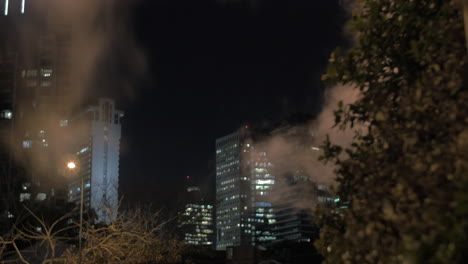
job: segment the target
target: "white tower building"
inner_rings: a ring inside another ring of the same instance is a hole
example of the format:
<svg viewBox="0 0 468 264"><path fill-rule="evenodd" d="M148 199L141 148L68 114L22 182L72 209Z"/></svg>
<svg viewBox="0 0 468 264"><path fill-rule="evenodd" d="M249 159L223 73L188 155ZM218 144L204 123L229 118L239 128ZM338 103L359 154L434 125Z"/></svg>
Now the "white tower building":
<svg viewBox="0 0 468 264"><path fill-rule="evenodd" d="M124 115L122 111L116 110L114 101L110 99L99 99L99 105L90 107L76 118L70 122L70 126L77 139L74 145L75 152L78 162L78 174L69 185L69 201L78 203L80 199L80 177L84 177L85 194L84 202L85 208L91 208L97 213L97 221L102 221L108 223L116 218L118 207L119 161L121 130L120 120Z"/></svg>

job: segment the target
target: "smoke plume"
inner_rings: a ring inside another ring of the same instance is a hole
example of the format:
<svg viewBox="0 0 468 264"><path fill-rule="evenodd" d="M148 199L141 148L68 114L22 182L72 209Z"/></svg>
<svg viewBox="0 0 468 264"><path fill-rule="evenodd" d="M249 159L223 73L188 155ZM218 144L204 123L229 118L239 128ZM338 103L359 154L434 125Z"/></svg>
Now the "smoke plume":
<svg viewBox="0 0 468 264"><path fill-rule="evenodd" d="M86 106L91 104L96 105L99 97L105 96L115 99L126 99L135 97L137 93L134 85L135 77L146 75L146 63L143 51L139 48L129 27L130 11L135 1L101 0L43 0L41 1L27 1L25 13L19 16L16 22L16 31L18 41L15 53L19 54L18 67L19 80L17 88L16 111L18 138L12 143L10 139L6 140L15 155L15 159L21 166L26 167L35 175L46 175L54 181L59 177L51 176L51 170L63 175L64 161L72 146L76 145L75 139L89 132L84 128L75 126L72 133L59 126L60 120L71 119L78 113L86 110ZM50 83L38 78L34 86L30 85L32 78L28 79L28 72L35 70L38 77L45 71L50 71ZM33 142L35 146L47 147L46 154L39 154L35 151L25 151L24 140Z"/></svg>
<svg viewBox="0 0 468 264"><path fill-rule="evenodd" d="M357 130L362 130L364 127L357 127L350 129L342 130L335 126L335 119L334 112L338 107L340 100L345 106L357 101L359 94L359 90L349 86L340 85L329 88L325 94L325 103L322 111L317 118L305 124L295 126L287 127L278 132L274 132L272 136L258 145L258 148L268 153L268 157L274 166L272 172L276 178L275 190L271 194L272 203L284 202L286 200L291 199L295 207L301 209L313 208L316 204L313 204L316 200L316 193L314 185L318 185L324 188L330 187L335 183L334 164L326 163L318 160L319 156L323 154L320 148L328 135L332 143L340 145L343 147L349 147Z"/></svg>

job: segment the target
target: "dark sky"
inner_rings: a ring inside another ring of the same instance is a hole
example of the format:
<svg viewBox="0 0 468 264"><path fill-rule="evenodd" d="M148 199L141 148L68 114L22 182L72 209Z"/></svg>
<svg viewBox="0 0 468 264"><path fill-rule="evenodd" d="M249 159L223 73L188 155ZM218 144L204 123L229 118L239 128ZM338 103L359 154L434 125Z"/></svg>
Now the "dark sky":
<svg viewBox="0 0 468 264"><path fill-rule="evenodd" d="M345 15L337 0L257 0L255 6L236 3L221 4L213 0L146 0L137 5L133 11L132 27L138 43L145 52L148 65L147 80L140 82L136 100L122 102L121 107L126 113L123 125L121 164L121 193L132 202L151 202L156 205L170 205L176 198L176 193L184 183L185 175L190 175L193 182L202 186L211 196L215 178L214 149L215 139L233 132L240 125L246 123L262 126L269 125L294 112L317 113L320 109L324 86L320 81L320 75L325 71L329 53L344 42L342 32Z"/></svg>

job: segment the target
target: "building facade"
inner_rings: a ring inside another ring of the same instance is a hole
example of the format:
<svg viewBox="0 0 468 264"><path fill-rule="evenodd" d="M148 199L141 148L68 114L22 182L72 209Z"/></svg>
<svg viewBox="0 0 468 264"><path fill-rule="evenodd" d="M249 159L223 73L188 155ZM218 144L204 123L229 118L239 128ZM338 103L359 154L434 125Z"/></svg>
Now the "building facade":
<svg viewBox="0 0 468 264"><path fill-rule="evenodd" d="M322 177L318 175L321 171L303 162L296 162L285 157L299 157L303 160L317 160L321 153L316 141L314 134L310 129L309 123L311 119L308 115L304 116L298 115L284 121L283 125L280 126L271 131L271 136L279 138L289 146L285 149L285 153L281 153L278 158L285 160L290 164L283 164L282 174L278 175L278 182L281 186L281 190L280 198L274 202L275 222L271 230L275 238L275 243L280 242L309 243L318 238L319 228L314 220L313 210L316 206L325 204L333 201L324 184L316 181Z"/></svg>
<svg viewBox="0 0 468 264"><path fill-rule="evenodd" d="M296 171L295 175L289 175L286 181L282 183L288 188L289 192L283 195L281 201L275 202L275 213L276 221L272 228L272 232L275 237L275 242L282 242L286 241L300 243L309 243L318 238L319 229L314 220L313 212L312 208L321 203L320 201L326 196L326 192L322 190L312 181L300 171Z"/></svg>
<svg viewBox="0 0 468 264"><path fill-rule="evenodd" d="M274 214L272 206L268 198L272 191L275 179L271 172L272 165L268 160L267 153L256 147L256 143L263 136L259 133L251 131L246 125L231 134L216 140L216 250L222 250L234 246L248 246L261 244L274 239L268 226L274 223Z"/></svg>
<svg viewBox="0 0 468 264"><path fill-rule="evenodd" d="M193 246L212 247L214 244L214 206L203 199L199 187L195 186L187 186L186 191L185 200L183 208L178 220L178 228L181 232L182 238L186 245Z"/></svg>
<svg viewBox="0 0 468 264"><path fill-rule="evenodd" d="M20 198L21 202L39 202L60 199L64 201L66 195L61 170L63 166L62 156L68 151L66 146L63 125L63 121L68 119L72 109L69 98L74 97L70 92L70 48L71 44L70 33L67 27L50 25L45 16L36 10L38 6L27 0L1 0L4 13L0 18L0 33L5 41L0 44L0 54L10 54L10 60L15 62L11 75L15 75L12 81L15 85L14 96L14 104L10 111L13 118L13 137L8 139L9 149L14 157L15 169L14 173L16 178L22 178ZM6 98L2 92L1 97Z"/></svg>
<svg viewBox="0 0 468 264"><path fill-rule="evenodd" d="M119 180L119 164L121 129L121 119L124 115L122 111L116 109L114 100L109 99L100 99L98 106L92 106L69 121L67 125L70 129L70 133L74 135L73 140L72 147L77 166L76 171L69 172L70 180L68 186L68 198L70 202L79 203L81 194L81 176L84 180L84 204L85 208L94 210L98 222L104 222L108 223L117 217L119 200L118 192Z"/></svg>
<svg viewBox="0 0 468 264"><path fill-rule="evenodd" d="M85 197L86 206L95 210L100 220L108 222L115 217L108 217L109 212L116 214L118 203L118 173L120 132L120 119L124 114L115 108L114 101L106 99L100 100L98 105L89 108L78 116L71 112L78 108L82 109L84 98L80 92L87 83L79 78L72 80L75 65L72 59L73 33L70 21L61 23L50 19L51 15L48 0L35 1L29 0L0 0L0 9L3 13L0 17L0 37L4 40L0 44L0 131L1 143L0 152L0 183L1 187L0 200L5 201L11 194L20 202L33 206L39 204L38 208L71 202L77 202L81 190L78 178L82 175L86 178ZM72 158L77 160L78 166L76 171L66 171L66 162ZM3 205L0 209L0 217L18 216L10 210L3 210ZM5 177L18 179L15 186L8 185ZM5 191L14 188L15 192Z"/></svg>

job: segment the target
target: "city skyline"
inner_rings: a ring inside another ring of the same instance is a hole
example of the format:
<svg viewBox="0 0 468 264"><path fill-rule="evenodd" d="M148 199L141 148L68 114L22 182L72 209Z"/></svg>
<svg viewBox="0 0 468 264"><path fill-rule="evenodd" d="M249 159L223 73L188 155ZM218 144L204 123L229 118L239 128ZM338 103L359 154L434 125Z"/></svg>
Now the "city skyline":
<svg viewBox="0 0 468 264"><path fill-rule="evenodd" d="M127 117L124 121L122 148L122 171L124 184L123 191L130 200L150 200L163 207L167 201L162 201L156 194L169 195L166 185L176 189L188 174L202 189L213 190L215 175L214 139L227 134L244 124L260 127L273 126L296 111L317 115L322 106L325 87L320 80L320 75L325 71L329 53L338 45L346 42L342 26L347 15L337 1L306 2L302 1L262 1L254 8L241 2L224 3L207 0L195 3L190 1L173 1L166 3L155 1L144 1L135 8L134 28L136 38L146 52L151 80L141 89L136 89L135 101L130 103L122 102ZM140 192L148 187L149 181L157 191ZM145 120L152 120L151 126L145 125ZM144 169L146 164L152 164L152 169ZM136 155L140 158L132 159Z"/></svg>
<svg viewBox="0 0 468 264"><path fill-rule="evenodd" d="M52 109L66 117L72 106L78 109L90 104L99 97L112 97L128 115L123 121L120 170L122 183L120 189L122 195L130 202L147 201L162 207L170 205L163 198L168 190L178 189L177 185L188 175L214 198L215 162L213 140L240 125L247 124L263 129L274 126L292 114L302 112L315 116L322 109L324 87L319 80L321 73L325 70L326 58L337 43L344 41L341 25L334 21L324 27L314 27L317 33L313 34L301 29L311 26L317 18L310 17L306 11L315 12L317 7L344 21L345 13L337 3L317 4L294 1L287 3L259 1L255 6L241 2L224 2L206 1L196 4L185 1L177 1L170 4L157 1L140 1L133 5L125 21L127 30L132 30L133 45L145 55L145 76L151 76L136 81L135 76L123 74L121 78L128 78L127 82L135 81L132 89L135 96L124 97L122 85L109 79L125 70L109 64L119 60L112 52L103 57L104 70L93 71L89 81L76 81L76 67L68 62L77 58L77 41L82 41L81 36L73 29L73 17L68 26L62 22L64 18L51 10L70 11L50 0L51 11L46 12L33 1L24 1L27 12L10 12L2 18L4 32L18 29L20 38L14 39L18 44L30 39L24 33L32 17L45 21L34 25L38 29L34 34L38 38L24 47L30 51L37 50L35 56L46 56L43 62L51 65L44 67L41 61L22 58L24 70L18 75L25 75L17 85L28 87L35 85L40 92L21 102L23 110L32 107L46 115ZM179 34L169 38L171 31L186 34L200 34L203 38L185 45L170 45L179 41L183 35ZM166 11L176 15L188 11L176 24L165 21ZM326 39L330 46L317 49L313 48L315 36ZM154 35L144 34L145 30L155 30L162 35L154 47ZM177 156L183 146L187 146L181 167ZM267 50L279 54L277 61L267 58ZM10 1L9 9L18 11L15 6L20 1ZM60 105L53 105L50 95L60 99ZM95 4L96 9L111 8L106 4ZM148 10L158 12L158 16L148 17ZM302 70L285 71L286 67L298 67ZM218 25L207 23L211 18L219 21ZM255 29L262 29L262 36L255 36ZM94 5L84 4L76 8L89 8ZM214 115L210 113L211 107L219 108ZM173 78L180 74L190 78ZM4 43L7 51L12 43ZM84 84L89 84L89 88L79 88ZM141 25L143 20L152 22ZM179 69L171 66L184 65ZM285 7L292 12L282 11ZM46 61L52 59L53 65ZM168 137L173 141L163 140ZM168 99L161 101L162 96ZM116 10L125 6L117 6ZM182 93L172 93L178 90Z"/></svg>
<svg viewBox="0 0 468 264"><path fill-rule="evenodd" d="M467 83L468 55L468 1L351 0L0 0L0 261L31 263L246 263L466 263L468 239L468 132Z"/></svg>

